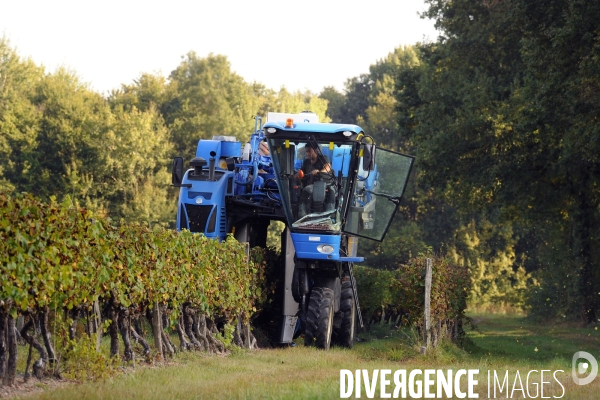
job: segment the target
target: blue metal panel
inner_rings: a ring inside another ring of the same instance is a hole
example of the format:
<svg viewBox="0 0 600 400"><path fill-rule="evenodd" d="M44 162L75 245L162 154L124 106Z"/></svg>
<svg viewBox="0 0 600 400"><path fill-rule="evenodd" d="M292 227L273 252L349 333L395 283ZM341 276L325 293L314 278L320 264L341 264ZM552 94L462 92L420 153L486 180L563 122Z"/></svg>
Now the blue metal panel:
<svg viewBox="0 0 600 400"><path fill-rule="evenodd" d="M193 170L188 170L184 176L182 183L191 185L191 188L183 187L180 188L180 202L177 213L186 212L186 218L188 226L180 226L181 219L178 213L177 229L189 229L195 221L190 220L190 216L186 209L192 207L211 206L210 214L202 222L202 226L200 230L205 236L213 238L225 239L226 235L226 231L224 214L225 200L229 178L234 176L233 172L225 171L227 172L220 171L216 173L221 177L216 181L200 180L189 179L188 174ZM206 231L212 219L214 222L214 228L210 232ZM191 229L198 231L198 227L195 226L196 229Z"/></svg>
<svg viewBox="0 0 600 400"><path fill-rule="evenodd" d="M301 233L291 233L293 243L296 250L296 254L299 259L328 260L339 260L340 254L339 255L341 236L339 235L326 234L324 233L316 232L311 234ZM317 248L320 245L331 245L334 250L329 254L325 254L318 251Z"/></svg>
<svg viewBox="0 0 600 400"><path fill-rule="evenodd" d="M241 157L242 155L242 151L241 142L236 142L222 141L221 144L221 152L220 157Z"/></svg>
<svg viewBox="0 0 600 400"><path fill-rule="evenodd" d="M285 123L283 122L274 121L272 122L268 122L264 125L264 129L270 128L274 128L286 131L297 131L329 134L340 133L346 131L350 131L356 134L363 132L362 128L356 125L346 124L318 123L297 123L293 125L293 128L286 128Z"/></svg>
<svg viewBox="0 0 600 400"><path fill-rule="evenodd" d="M216 153L215 160L219 160L221 156L221 141L217 140L205 140L203 139L199 141L196 153L196 157L200 157L204 158L207 162L211 157L210 152L213 151Z"/></svg>

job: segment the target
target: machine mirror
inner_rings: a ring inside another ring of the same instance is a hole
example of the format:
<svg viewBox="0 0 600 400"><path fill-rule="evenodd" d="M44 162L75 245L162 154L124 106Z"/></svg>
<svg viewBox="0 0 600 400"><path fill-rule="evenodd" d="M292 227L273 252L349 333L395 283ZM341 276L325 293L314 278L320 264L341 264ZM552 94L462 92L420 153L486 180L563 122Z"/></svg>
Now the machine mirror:
<svg viewBox="0 0 600 400"><path fill-rule="evenodd" d="M184 170L184 162L183 157L175 157L173 161L172 172L172 184L175 186L180 186L182 182L183 178Z"/></svg>
<svg viewBox="0 0 600 400"><path fill-rule="evenodd" d="M375 162L375 156L376 148L374 144L363 144L363 158L362 162L363 162L362 166L363 170L367 171L371 171L374 170Z"/></svg>

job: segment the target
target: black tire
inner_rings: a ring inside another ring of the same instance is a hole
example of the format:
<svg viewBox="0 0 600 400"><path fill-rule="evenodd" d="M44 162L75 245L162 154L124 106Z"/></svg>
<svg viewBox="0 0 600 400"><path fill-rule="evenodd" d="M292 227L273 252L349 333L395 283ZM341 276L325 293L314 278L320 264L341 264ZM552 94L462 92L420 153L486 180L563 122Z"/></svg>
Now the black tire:
<svg viewBox="0 0 600 400"><path fill-rule="evenodd" d="M318 348L328 350L330 347L333 328L334 304L334 293L332 289L323 287L313 287L309 301L306 319L305 334L305 345L308 346L314 345Z"/></svg>
<svg viewBox="0 0 600 400"><path fill-rule="evenodd" d="M352 348L354 341L356 310L352 287L350 281L346 281L342 283L340 303L340 310L335 314L334 318L333 343L343 347Z"/></svg>

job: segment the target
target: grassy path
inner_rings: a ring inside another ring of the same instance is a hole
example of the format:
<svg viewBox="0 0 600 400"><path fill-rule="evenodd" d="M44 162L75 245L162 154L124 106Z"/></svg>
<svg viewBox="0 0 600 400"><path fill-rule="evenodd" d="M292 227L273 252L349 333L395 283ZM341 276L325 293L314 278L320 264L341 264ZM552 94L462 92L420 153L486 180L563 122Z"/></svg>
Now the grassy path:
<svg viewBox="0 0 600 400"><path fill-rule="evenodd" d="M101 382L80 384L46 390L28 397L44 399L225 399L332 399L340 397L340 369L357 370L391 369L480 369L478 387L481 398L487 398L487 369L504 373L509 369L511 386L517 369L525 383L525 376L529 370L565 370L557 375L564 386L564 399L600 399L600 376L588 386L574 386L571 377L571 358L575 351L584 350L593 354L600 360L600 332L596 330L530 324L523 317L495 315L472 315L479 330L468 332L469 343L464 350L446 344L424 356L417 354L418 344L410 332L391 331L385 326L375 330L368 341L356 345L352 350L336 349L326 352L300 346L294 348L262 350L253 352L238 351L227 357L205 356L197 354L183 354L175 364L167 367L139 367L135 370L129 369L121 376ZM556 384L546 386L545 396L561 396L562 388ZM512 398L520 398L521 391L517 391ZM367 398L363 390L362 398Z"/></svg>
<svg viewBox="0 0 600 400"><path fill-rule="evenodd" d="M469 337L473 342L475 346L466 349L474 356L484 357L491 354L496 363L503 361L508 363L541 364L555 362L559 365L565 366L570 364L574 353L580 350L590 352L600 360L600 331L588 329L574 328L563 325L546 325L532 324L526 321L524 317L501 315L472 315L478 330L474 332L469 332Z"/></svg>

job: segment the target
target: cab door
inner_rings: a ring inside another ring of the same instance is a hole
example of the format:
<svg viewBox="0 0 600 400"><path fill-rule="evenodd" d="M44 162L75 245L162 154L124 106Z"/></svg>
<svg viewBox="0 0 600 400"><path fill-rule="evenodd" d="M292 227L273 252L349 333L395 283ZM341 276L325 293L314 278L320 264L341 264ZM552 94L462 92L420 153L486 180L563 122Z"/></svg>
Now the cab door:
<svg viewBox="0 0 600 400"><path fill-rule="evenodd" d="M382 242L386 234L399 205L401 197L404 193L409 176L413 165L414 157L384 149L376 148L374 165L367 160L360 160L358 171L348 204L344 211L344 220L343 230L346 233Z"/></svg>

